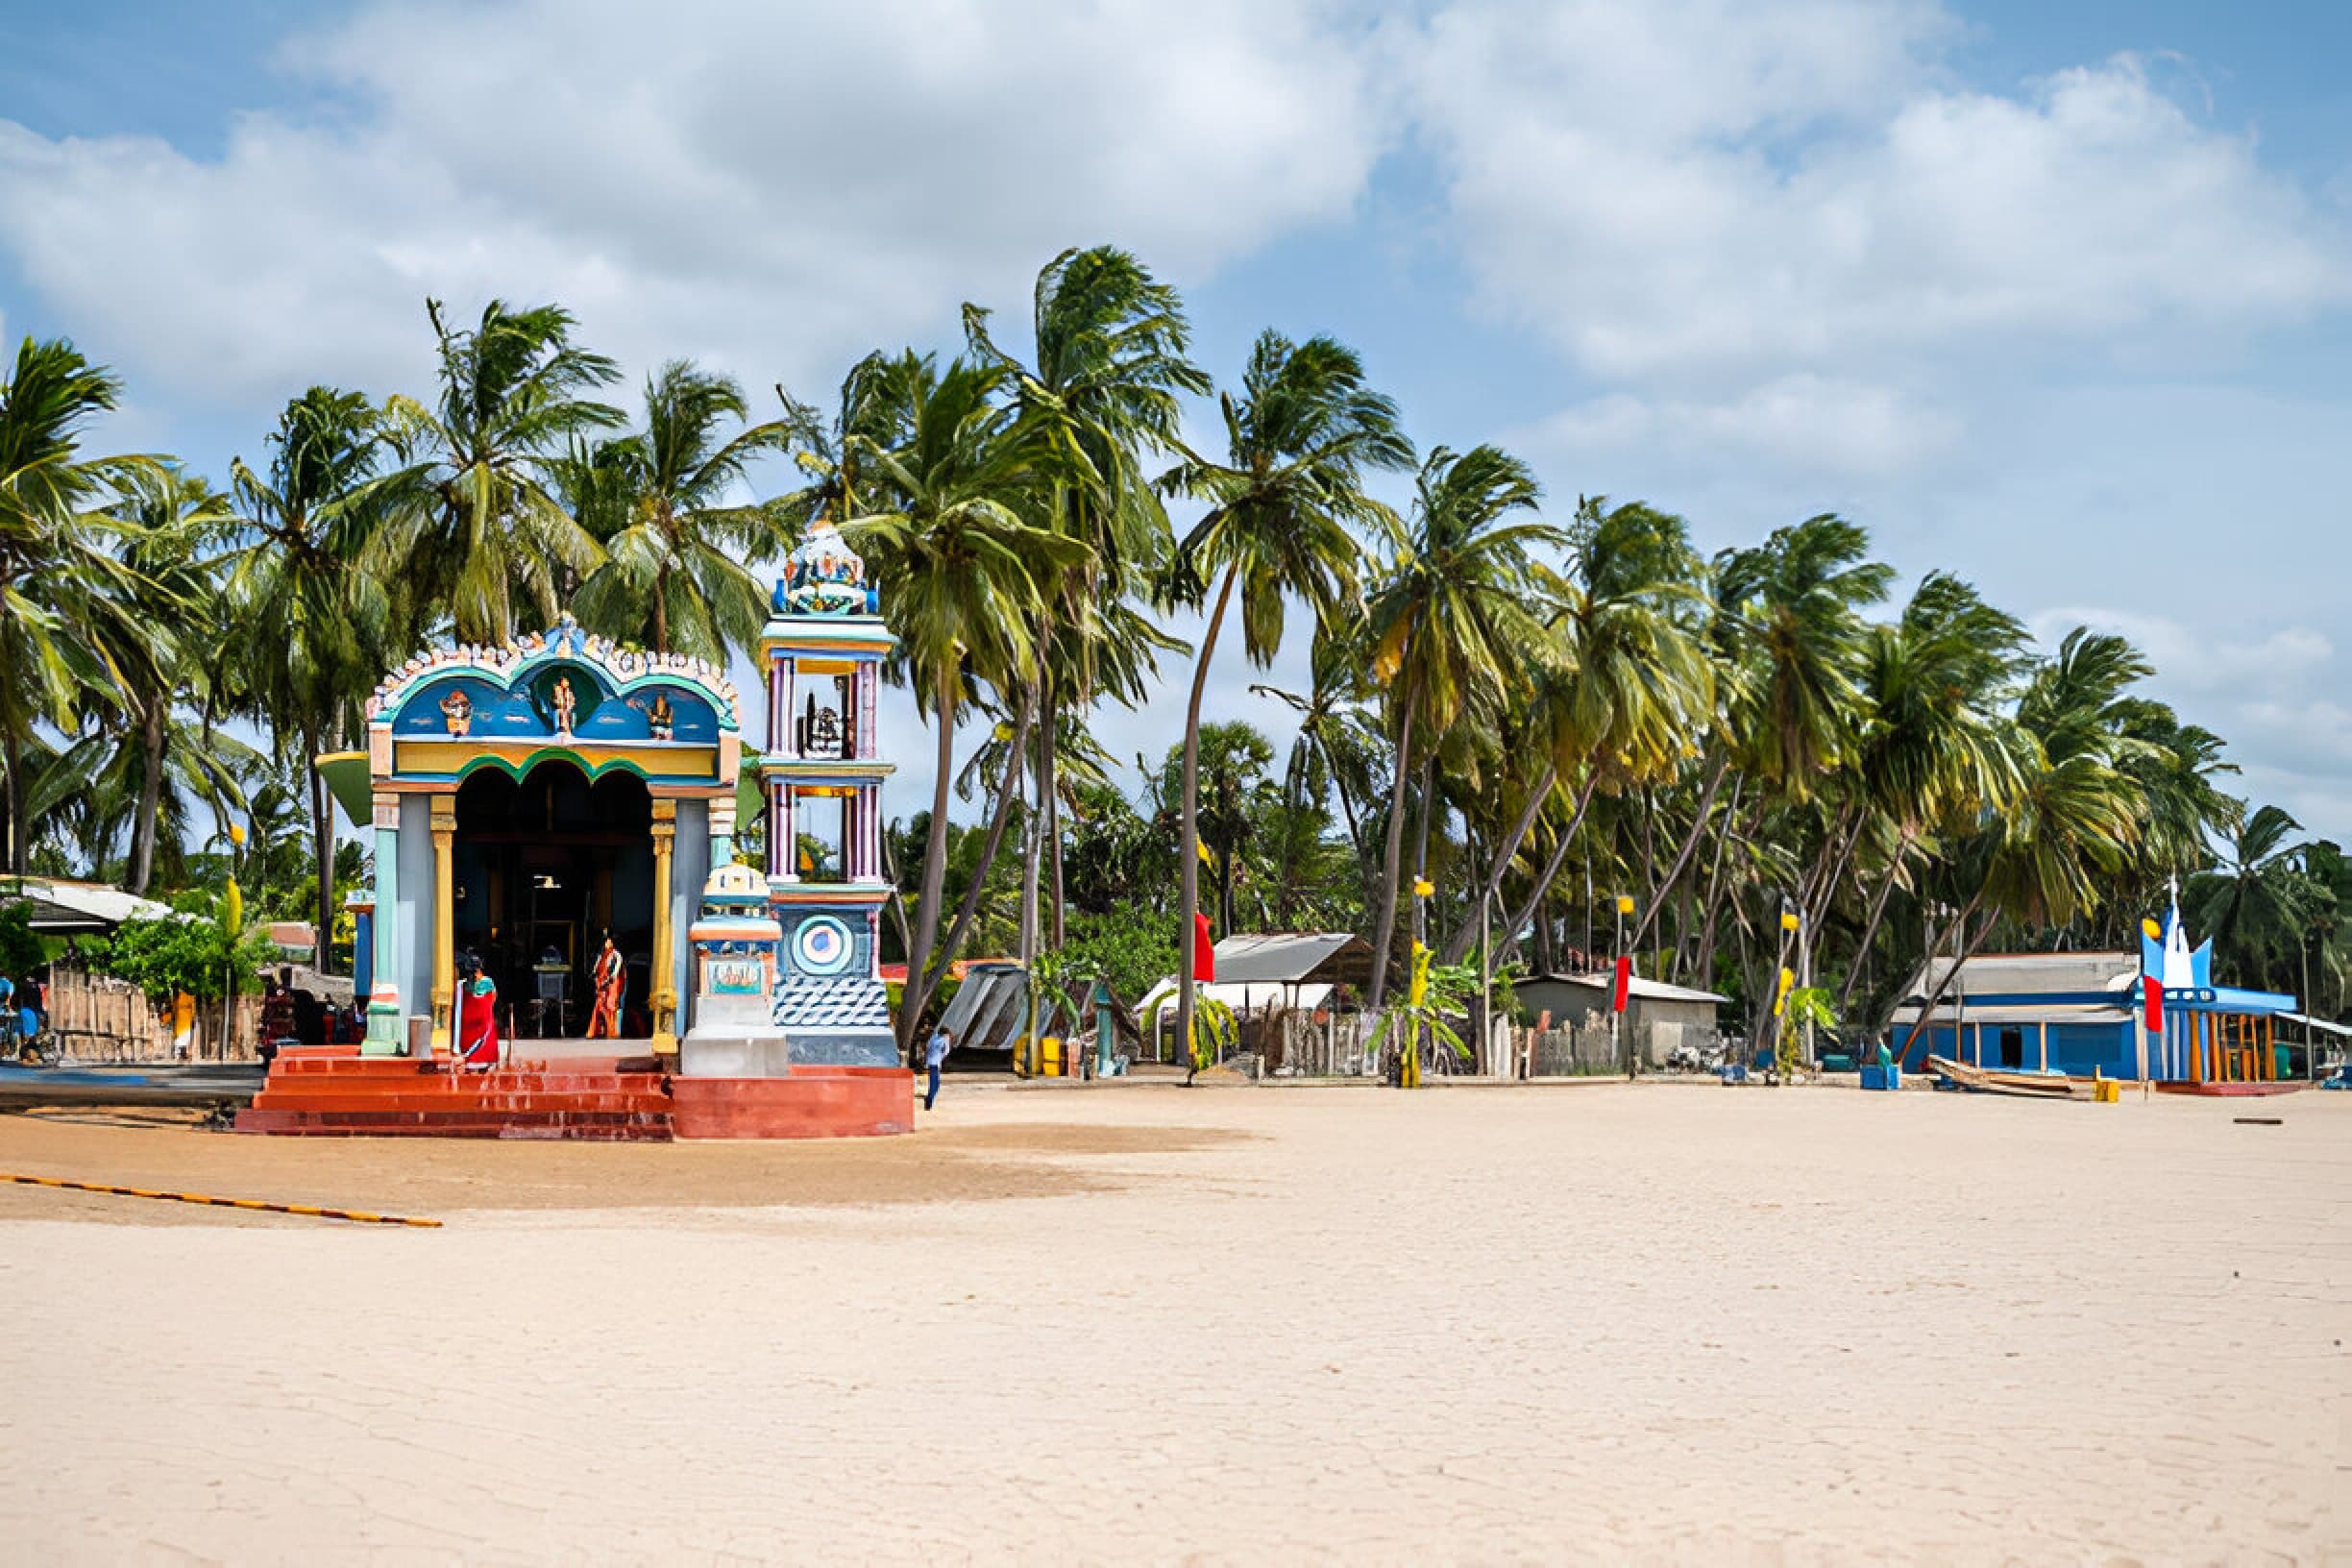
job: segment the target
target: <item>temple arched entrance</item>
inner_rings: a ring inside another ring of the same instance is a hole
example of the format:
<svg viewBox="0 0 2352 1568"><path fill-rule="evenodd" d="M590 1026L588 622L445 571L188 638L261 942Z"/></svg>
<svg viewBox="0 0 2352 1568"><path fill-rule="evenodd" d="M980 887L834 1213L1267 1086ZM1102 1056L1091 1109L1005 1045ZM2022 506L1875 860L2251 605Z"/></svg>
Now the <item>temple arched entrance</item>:
<svg viewBox="0 0 2352 1568"><path fill-rule="evenodd" d="M655 869L652 800L646 782L631 771L613 770L593 780L572 761L542 761L518 779L501 767L482 767L462 779L454 803L452 928L456 951L477 953L499 989L502 1025L512 1039L575 1038L584 1033L590 1013L589 970L607 933L626 960L628 980L621 1019L625 1038L649 1035L649 963L655 937ZM540 1005L543 990L560 990L562 999ZM561 986L542 986L543 976L560 976Z"/></svg>

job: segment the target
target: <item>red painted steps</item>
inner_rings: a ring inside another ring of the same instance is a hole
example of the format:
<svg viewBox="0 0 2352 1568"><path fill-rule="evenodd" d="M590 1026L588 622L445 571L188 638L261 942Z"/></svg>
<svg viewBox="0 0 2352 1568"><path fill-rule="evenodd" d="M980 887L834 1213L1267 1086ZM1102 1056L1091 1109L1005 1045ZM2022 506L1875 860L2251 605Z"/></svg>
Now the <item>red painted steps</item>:
<svg viewBox="0 0 2352 1568"><path fill-rule="evenodd" d="M668 1141L673 1138L667 1113L587 1111L466 1112L330 1112L281 1110L250 1110L239 1114L237 1132L293 1136L397 1136L555 1140Z"/></svg>
<svg viewBox="0 0 2352 1568"><path fill-rule="evenodd" d="M599 1141L669 1141L673 1136L670 1099L662 1073L642 1070L621 1071L616 1061L570 1060L481 1072L461 1072L446 1062L305 1050L281 1056L251 1107L236 1117L238 1132L285 1136L388 1136Z"/></svg>
<svg viewBox="0 0 2352 1568"><path fill-rule="evenodd" d="M359 1056L346 1049L311 1048L282 1054L250 1109L238 1114L237 1132L284 1136L390 1136L662 1142L675 1139L785 1139L886 1135L912 1130L913 1075L896 1068L809 1067L782 1079L674 1079L643 1068L647 1059L563 1059L480 1073L459 1072L447 1062Z"/></svg>

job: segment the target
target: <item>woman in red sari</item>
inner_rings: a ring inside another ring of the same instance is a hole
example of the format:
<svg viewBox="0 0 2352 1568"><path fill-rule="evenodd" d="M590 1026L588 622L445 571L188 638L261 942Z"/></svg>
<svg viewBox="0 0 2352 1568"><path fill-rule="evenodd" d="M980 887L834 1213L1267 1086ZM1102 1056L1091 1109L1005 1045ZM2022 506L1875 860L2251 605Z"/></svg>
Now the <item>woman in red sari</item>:
<svg viewBox="0 0 2352 1568"><path fill-rule="evenodd" d="M500 1041L496 1018L497 989L483 971L479 958L468 952L461 962L457 1034L459 1062L462 1069L487 1071L497 1066L500 1055Z"/></svg>
<svg viewBox="0 0 2352 1568"><path fill-rule="evenodd" d="M625 963L608 934L592 969L594 1004L586 1038L619 1038L619 1017L625 987Z"/></svg>

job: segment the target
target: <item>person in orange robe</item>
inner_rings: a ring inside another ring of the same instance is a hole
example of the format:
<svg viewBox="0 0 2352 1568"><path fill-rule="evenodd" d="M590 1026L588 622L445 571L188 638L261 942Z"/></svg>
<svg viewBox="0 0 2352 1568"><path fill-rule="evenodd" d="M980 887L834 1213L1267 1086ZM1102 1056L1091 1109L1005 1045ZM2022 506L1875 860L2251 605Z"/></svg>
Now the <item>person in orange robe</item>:
<svg viewBox="0 0 2352 1568"><path fill-rule="evenodd" d="M607 935L592 970L594 1004L587 1038L619 1038L619 1017L625 988L625 962Z"/></svg>
<svg viewBox="0 0 2352 1568"><path fill-rule="evenodd" d="M469 952L462 961L460 976L457 1041L460 1065L464 1069L487 1071L497 1066L500 1055L500 1040L496 1017L497 988L483 971L479 958Z"/></svg>

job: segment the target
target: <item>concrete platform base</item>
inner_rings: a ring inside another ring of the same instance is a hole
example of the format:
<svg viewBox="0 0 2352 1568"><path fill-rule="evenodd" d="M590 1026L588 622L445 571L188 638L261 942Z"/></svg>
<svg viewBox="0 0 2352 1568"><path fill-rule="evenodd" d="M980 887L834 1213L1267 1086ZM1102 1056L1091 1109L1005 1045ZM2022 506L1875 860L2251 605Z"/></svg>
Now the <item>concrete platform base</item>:
<svg viewBox="0 0 2352 1568"><path fill-rule="evenodd" d="M714 1078L678 1076L670 1082L673 1136L695 1139L821 1138L891 1135L913 1130L913 1075L904 1068L802 1066L782 1078Z"/></svg>

